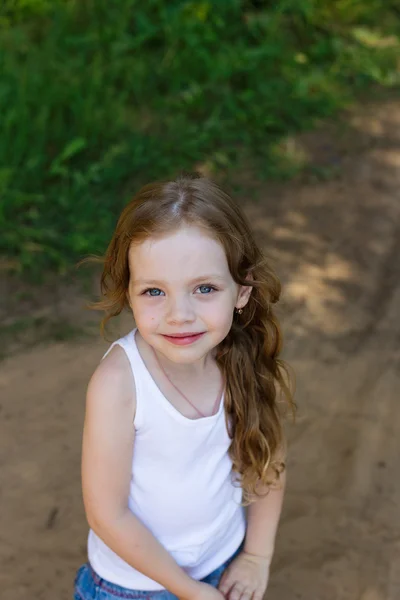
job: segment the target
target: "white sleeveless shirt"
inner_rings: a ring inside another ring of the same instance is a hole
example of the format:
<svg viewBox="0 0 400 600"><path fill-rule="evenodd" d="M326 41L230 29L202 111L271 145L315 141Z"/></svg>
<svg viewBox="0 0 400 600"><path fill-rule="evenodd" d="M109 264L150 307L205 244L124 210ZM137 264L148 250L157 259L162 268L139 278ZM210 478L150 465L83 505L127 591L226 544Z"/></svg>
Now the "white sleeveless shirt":
<svg viewBox="0 0 400 600"><path fill-rule="evenodd" d="M129 507L133 514L142 521L182 568L194 579L200 580L224 563L239 547L244 537L246 526L244 509L241 505L242 493L237 476L232 473L232 462L228 455L228 449L231 443L226 426L223 397L217 414L199 419L190 419L181 414L166 398L157 386L139 353L135 339L136 329L113 343L106 354L117 344L123 348L129 360L134 376L136 392L135 436L129 498ZM88 538L88 556L90 564L100 577L118 585L135 590L163 590L163 586L132 567L111 550L91 529Z"/></svg>

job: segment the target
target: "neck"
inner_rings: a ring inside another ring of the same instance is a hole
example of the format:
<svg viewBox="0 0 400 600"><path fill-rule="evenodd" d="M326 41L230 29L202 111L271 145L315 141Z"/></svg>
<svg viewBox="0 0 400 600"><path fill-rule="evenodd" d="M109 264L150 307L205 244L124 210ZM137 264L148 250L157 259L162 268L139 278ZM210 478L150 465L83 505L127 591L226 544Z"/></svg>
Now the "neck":
<svg viewBox="0 0 400 600"><path fill-rule="evenodd" d="M170 360L161 353L153 349L156 355L158 361L164 369L168 372L170 376L176 376L181 379L194 378L203 376L209 367L211 362L210 356L207 355L192 363L187 364L177 363Z"/></svg>

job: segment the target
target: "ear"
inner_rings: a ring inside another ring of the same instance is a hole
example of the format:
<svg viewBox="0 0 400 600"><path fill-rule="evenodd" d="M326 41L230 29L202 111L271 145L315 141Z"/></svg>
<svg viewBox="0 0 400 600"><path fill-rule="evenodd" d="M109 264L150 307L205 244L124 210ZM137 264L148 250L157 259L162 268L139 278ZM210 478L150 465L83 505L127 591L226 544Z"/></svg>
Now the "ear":
<svg viewBox="0 0 400 600"><path fill-rule="evenodd" d="M252 286L239 286L239 288L237 300L235 306L237 308L244 308L248 302L250 298L253 288ZM249 273L246 277L246 280L251 281L253 280L253 276Z"/></svg>

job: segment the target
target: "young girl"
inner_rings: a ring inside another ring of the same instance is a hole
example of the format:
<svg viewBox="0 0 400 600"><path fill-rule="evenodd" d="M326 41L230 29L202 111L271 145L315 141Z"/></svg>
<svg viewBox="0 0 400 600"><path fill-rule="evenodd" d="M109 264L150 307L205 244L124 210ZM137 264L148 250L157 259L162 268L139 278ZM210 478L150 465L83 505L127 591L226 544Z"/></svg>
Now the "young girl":
<svg viewBox="0 0 400 600"><path fill-rule="evenodd" d="M89 525L88 562L79 569L75 582L75 600L151 599L214 600L261 600L266 588L284 489L284 444L276 396L282 389L293 404L283 376L284 364L277 358L281 347L281 334L270 305L279 299L280 285L256 243L245 217L229 196L207 178L183 176L174 181L150 184L142 188L122 212L104 260L101 301L93 307L106 311L103 325L126 307L132 311L136 328L112 345L93 375L88 388L83 441L82 472L84 504Z"/></svg>

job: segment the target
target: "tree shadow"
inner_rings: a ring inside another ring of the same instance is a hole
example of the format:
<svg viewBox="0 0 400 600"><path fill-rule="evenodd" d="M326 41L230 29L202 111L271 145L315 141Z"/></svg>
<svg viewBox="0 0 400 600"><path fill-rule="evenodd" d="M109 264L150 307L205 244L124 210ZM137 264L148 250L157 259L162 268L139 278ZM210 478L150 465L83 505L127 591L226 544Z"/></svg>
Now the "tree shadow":
<svg viewBox="0 0 400 600"><path fill-rule="evenodd" d="M399 499L400 488L390 483L397 466L395 446L396 430L393 418L400 385L394 369L399 363L400 301L400 104L391 101L384 104L367 106L361 114L350 114L346 127L326 130L300 136L298 141L314 163L327 167L334 162L336 176L327 181L319 181L306 174L284 187L276 186L262 190L247 211L257 236L283 282L282 307L277 311L282 319L286 342L284 356L297 370L299 417L298 424L289 429L289 483L268 599L317 598L342 599L362 597L386 599L391 550L386 540L390 532L389 519L377 517L377 507L384 512Z"/></svg>

